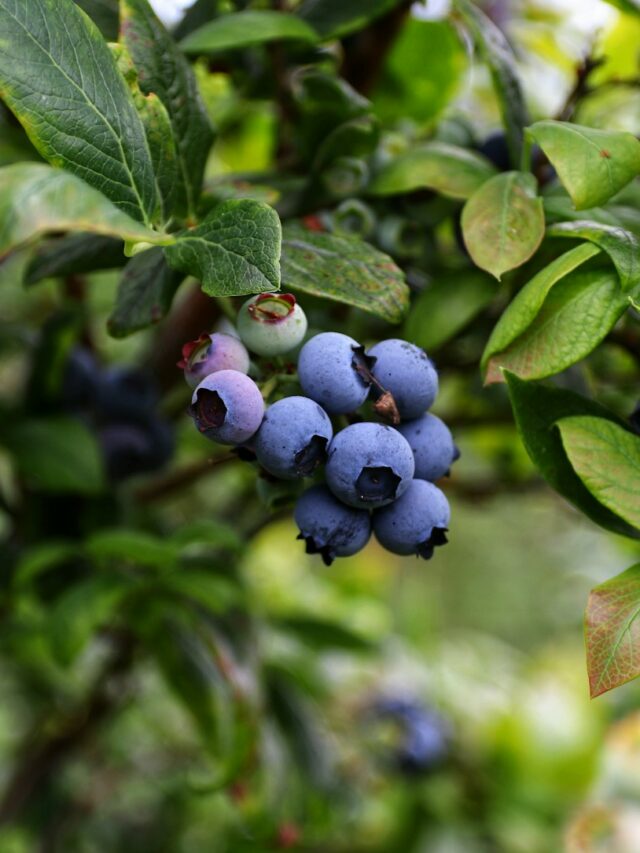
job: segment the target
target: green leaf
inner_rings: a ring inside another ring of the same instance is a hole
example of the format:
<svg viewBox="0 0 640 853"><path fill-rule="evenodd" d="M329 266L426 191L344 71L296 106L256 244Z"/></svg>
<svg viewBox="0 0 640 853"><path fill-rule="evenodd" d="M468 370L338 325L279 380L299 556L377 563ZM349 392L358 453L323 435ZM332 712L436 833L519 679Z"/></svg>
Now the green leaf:
<svg viewBox="0 0 640 853"><path fill-rule="evenodd" d="M640 16L640 3L636 0L605 0L609 5L613 6L623 12L631 15Z"/></svg>
<svg viewBox="0 0 640 853"><path fill-rule="evenodd" d="M585 615L585 636L587 652L587 664L591 699L596 697L633 679L640 675L640 562L615 577L595 587L590 593Z"/></svg>
<svg viewBox="0 0 640 853"><path fill-rule="evenodd" d="M137 255L129 261L123 272L118 288L115 306L107 322L108 331L113 337L120 338L158 322L168 313L176 291L184 278L183 274L170 269L161 249L156 247Z"/></svg>
<svg viewBox="0 0 640 853"><path fill-rule="evenodd" d="M574 416L559 420L557 425L561 435L565 452L576 473L598 501L640 531L640 437L608 420L591 416Z"/></svg>
<svg viewBox="0 0 640 853"><path fill-rule="evenodd" d="M468 0L455 0L455 4L468 27L474 42L482 58L490 72L506 135L512 166L519 166L521 161L524 129L528 122L528 116L512 50L503 33L476 5Z"/></svg>
<svg viewBox="0 0 640 853"><path fill-rule="evenodd" d="M369 23L399 5L403 0L350 0L346 2L342 0L304 0L297 11L299 15L319 32L324 39L330 39L340 38L350 33L363 28Z"/></svg>
<svg viewBox="0 0 640 853"><path fill-rule="evenodd" d="M512 171L499 174L489 179L471 196L463 208L461 222L465 244L475 264L500 279L502 274L523 264L533 255L543 239L545 226L542 200L536 196L537 188L535 177L528 173Z"/></svg>
<svg viewBox="0 0 640 853"><path fill-rule="evenodd" d="M8 430L5 436L7 445L14 454L18 470L30 487L38 491L62 493L96 494L103 490L105 484L102 457L96 438L90 429L78 420L65 417L51 417L24 421Z"/></svg>
<svg viewBox="0 0 640 853"><path fill-rule="evenodd" d="M337 622L318 618L302 616L287 616L283 617L272 617L270 621L273 627L286 633L294 635L310 647L318 650L335 649L344 649L354 652L372 652L375 648L375 644L346 626Z"/></svg>
<svg viewBox="0 0 640 853"><path fill-rule="evenodd" d="M227 524L215 519L203 519L182 525L171 537L171 541L183 547L183 555L189 556L195 551L197 552L201 550L209 551L213 548L221 548L236 551L243 550L243 540L239 533Z"/></svg>
<svg viewBox="0 0 640 853"><path fill-rule="evenodd" d="M117 41L119 22L118 0L75 0L76 4L91 18L98 27L107 41L113 42Z"/></svg>
<svg viewBox="0 0 640 853"><path fill-rule="evenodd" d="M205 165L214 136L208 116L200 95L192 68L176 46L175 42L155 15L146 0L121 0L121 37L128 50L137 70L140 88L147 95L155 93L168 112L178 155L179 178L176 206L177 211L194 217L201 188Z"/></svg>
<svg viewBox="0 0 640 853"><path fill-rule="evenodd" d="M143 126L126 85L104 40L91 20L70 0L0 0L0 95L22 123L36 149L54 166L63 167L96 188L133 219L151 224L159 213L159 202L151 159Z"/></svg>
<svg viewBox="0 0 640 853"><path fill-rule="evenodd" d="M569 222L557 223L547 229L547 235L553 237L564 237L588 240L596 245L608 254L618 273L623 291L629 291L640 283L640 241L636 235L620 227L607 225L586 220Z"/></svg>
<svg viewBox="0 0 640 853"><path fill-rule="evenodd" d="M166 576L162 580L162 587L172 595L181 596L201 606L213 613L223 613L239 602L239 590L222 577L216 576L206 571L184 569Z"/></svg>
<svg viewBox="0 0 640 853"><path fill-rule="evenodd" d="M522 288L504 312L493 330L481 359L481 366L484 372L492 356L503 351L529 327L539 312L548 294L554 285L591 258L601 253L596 245L584 244L569 251L557 258L538 273Z"/></svg>
<svg viewBox="0 0 640 853"><path fill-rule="evenodd" d="M126 263L123 242L115 238L87 233L78 233L51 240L39 245L25 270L25 283L30 285L47 278L65 276L121 267Z"/></svg>
<svg viewBox="0 0 640 853"><path fill-rule="evenodd" d="M49 616L48 623L51 634L51 648L58 662L64 665L69 665L85 647L94 632L112 619L130 587L123 579L113 574L92 577L76 582L56 600Z"/></svg>
<svg viewBox="0 0 640 853"><path fill-rule="evenodd" d="M404 337L426 350L436 349L449 340L468 324L477 314L490 304L496 294L496 283L490 276L475 270L462 270L438 276L418 297L413 303L405 325Z"/></svg>
<svg viewBox="0 0 640 853"><path fill-rule="evenodd" d="M31 547L20 559L16 566L13 574L14 584L18 586L23 586L28 584L41 574L57 566L65 563L79 554L78 544L66 541L53 541Z"/></svg>
<svg viewBox="0 0 640 853"><path fill-rule="evenodd" d="M176 243L166 248L165 255L170 265L177 270L201 280L204 292L211 296L240 295L276 290L280 285L280 271L281 227L277 213L266 204L248 199L223 201L197 228L178 234Z"/></svg>
<svg viewBox="0 0 640 853"><path fill-rule="evenodd" d="M93 560L110 565L114 562L120 562L131 565L140 565L153 568L166 569L175 568L179 551L177 547L158 537L139 530L123 528L102 529L90 537L85 544L85 549L87 553Z"/></svg>
<svg viewBox="0 0 640 853"><path fill-rule="evenodd" d="M486 383L501 381L500 367L506 368L525 379L540 379L560 372L588 355L605 337L629 305L627 298L621 289L617 274L612 270L603 268L589 271L576 270L564 278L560 284L551 290L533 321L522 334L505 349L490 358L487 367Z"/></svg>
<svg viewBox="0 0 640 853"><path fill-rule="evenodd" d="M538 143L553 166L577 209L596 207L606 202L640 173L640 142L629 132L609 132L556 121L540 121L530 127L527 132Z"/></svg>
<svg viewBox="0 0 640 853"><path fill-rule="evenodd" d="M379 139L379 124L373 116L363 116L341 124L335 128L319 146L314 162L314 168L318 170L331 163L340 157L367 157L375 148Z"/></svg>
<svg viewBox="0 0 640 853"><path fill-rule="evenodd" d="M0 257L47 232L74 230L119 237L132 242L142 241L161 244L171 242L173 238L150 230L120 210L99 192L74 175L38 163L21 163L0 168Z"/></svg>
<svg viewBox="0 0 640 853"><path fill-rule="evenodd" d="M403 153L382 168L374 177L368 188L370 194L382 196L413 192L418 189L429 188L448 197L458 199L468 199L486 182L496 174L496 170L486 158L467 149L440 142L431 142Z"/></svg>
<svg viewBox="0 0 640 853"><path fill-rule="evenodd" d="M620 423L613 414L595 402L573 392L522 380L507 371L505 376L517 426L527 453L549 485L593 521L604 528L623 535L638 538L638 532L603 505L593 496L575 472L565 453L560 434L555 425L561 418L584 415L605 418L615 423Z"/></svg>
<svg viewBox="0 0 640 853"><path fill-rule="evenodd" d="M394 39L371 95L376 115L389 125L395 124L400 116L423 125L432 125L458 93L468 65L467 51L459 32L451 20L422 20L408 14L398 36ZM425 73L425 56L429 57L428 73Z"/></svg>
<svg viewBox="0 0 640 853"><path fill-rule="evenodd" d="M391 323L400 323L409 305L409 291L402 272L389 257L361 240L310 230L297 223L290 223L285 226L283 234L282 265L282 280L285 288L301 291L348 304L374 314Z"/></svg>
<svg viewBox="0 0 640 853"><path fill-rule="evenodd" d="M223 15L208 23L193 32L182 41L180 46L186 53L197 54L212 54L222 51L243 48L276 40L294 40L312 43L318 40L318 33L307 23L296 15L283 12L267 10L249 10L235 13Z"/></svg>

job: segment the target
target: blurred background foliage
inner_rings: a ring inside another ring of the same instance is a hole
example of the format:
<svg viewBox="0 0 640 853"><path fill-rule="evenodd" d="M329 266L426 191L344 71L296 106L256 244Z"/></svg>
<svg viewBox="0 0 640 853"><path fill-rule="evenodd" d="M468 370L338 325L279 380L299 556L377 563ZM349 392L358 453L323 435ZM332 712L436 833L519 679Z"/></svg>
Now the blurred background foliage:
<svg viewBox="0 0 640 853"><path fill-rule="evenodd" d="M40 850L174 852L295 849L336 853L547 853L558 850L633 853L640 849L640 687L634 683L590 703L580 625L588 590L629 563L631 546L596 528L543 485L519 443L503 388L482 389L477 364L486 335L507 299L510 279L500 288L466 268L449 215L455 204L424 192L375 208L389 222L374 239L400 259L418 295L404 333L430 349L442 371L442 391L435 410L451 425L463 456L445 487L452 506L451 543L428 564L394 557L371 543L363 553L325 568L298 547L285 493L262 479L242 463L215 452L183 415L188 391L158 373L163 392L156 414L175 424L175 455L164 471L107 485L99 445L81 428L71 459L57 452L56 436L71 428L59 405L65 359L75 346L89 345L101 366L156 368L164 332L193 294L193 281L184 285L165 325L118 341L106 333L120 273L109 271L21 285L34 250L14 254L0 265L0 561L3 567L0 603L0 853ZM533 118L556 116L570 105L578 122L640 133L639 18L600 0L492 0L483 7L511 39ZM478 145L500 122L486 67L470 59L470 49L435 0L394 24L396 37L373 80L359 36L346 34L342 47L316 49L314 62L331 72L344 49L351 83L370 98L383 131L375 156L384 159L426 135L465 146ZM276 168L296 151L304 159L319 146L318 128L308 115L283 141L271 72L283 58L262 45L196 63L199 84L218 135L208 163L207 189L213 199L247 193L286 207L288 188ZM369 713L381 697L404 699L439 713L447 733L447 757L422 772L404 772L392 761L402 733L398 725ZM623 345L612 342L559 379L569 387L587 387L620 412L631 411L638 395L636 364ZM367 342L389 328L356 310L310 298L302 300L314 330L338 327ZM0 113L0 164L37 156L5 113ZM198 22L235 4L199 1L177 27L182 36ZM585 57L598 63L590 80L595 90L570 101ZM448 276L464 278L464 301L443 284ZM628 213L638 223L637 186ZM394 221L409 229L401 246Z"/></svg>

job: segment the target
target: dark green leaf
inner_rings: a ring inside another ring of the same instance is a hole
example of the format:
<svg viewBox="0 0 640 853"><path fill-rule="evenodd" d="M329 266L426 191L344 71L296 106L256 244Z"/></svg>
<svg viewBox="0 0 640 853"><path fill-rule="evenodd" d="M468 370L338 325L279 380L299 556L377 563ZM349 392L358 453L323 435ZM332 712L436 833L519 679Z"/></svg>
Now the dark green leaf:
<svg viewBox="0 0 640 853"><path fill-rule="evenodd" d="M318 650L335 649L344 649L355 652L371 652L376 648L374 643L342 624L333 621L310 617L296 616L289 616L272 619L272 626L286 633L294 635L311 647Z"/></svg>
<svg viewBox="0 0 640 853"><path fill-rule="evenodd" d="M630 133L605 131L557 121L540 121L530 127L527 131L540 146L558 173L559 178L571 197L577 209L596 207L606 202L640 173L640 142Z"/></svg>
<svg viewBox="0 0 640 853"><path fill-rule="evenodd" d="M38 247L25 271L25 284L34 284L49 277L59 277L121 267L126 263L123 242L115 238L87 233L78 233L48 241Z"/></svg>
<svg viewBox="0 0 640 853"><path fill-rule="evenodd" d="M118 38L119 20L118 0L75 0L76 4L85 11L98 27L107 41L115 42Z"/></svg>
<svg viewBox="0 0 640 853"><path fill-rule="evenodd" d="M105 484L102 457L96 438L86 425L75 419L63 417L53 417L36 420L27 420L6 431L6 443L14 454L18 469L30 487L38 491L95 494L101 491Z"/></svg>
<svg viewBox="0 0 640 853"><path fill-rule="evenodd" d="M350 0L346 2L342 0L304 0L298 10L298 14L318 31L325 39L342 37L347 34L363 28L369 23L399 5L403 0Z"/></svg>
<svg viewBox="0 0 640 853"><path fill-rule="evenodd" d="M310 230L296 223L285 225L283 236L282 267L282 281L286 289L298 290L345 303L377 315L391 323L401 322L409 304L409 291L402 272L389 257L361 240Z"/></svg>
<svg viewBox="0 0 640 853"><path fill-rule="evenodd" d="M194 217L201 188L204 169L213 137L213 132L190 65L178 49L174 41L154 14L146 0L121 0L122 18L121 26L122 40L127 47L137 71L141 90L146 94L155 93L169 114L178 155L179 177L177 210Z"/></svg>
<svg viewBox="0 0 640 853"><path fill-rule="evenodd" d="M314 163L314 168L319 169L341 157L366 157L374 150L379 138L379 124L372 116L363 116L341 124L335 128L321 144L318 149Z"/></svg>
<svg viewBox="0 0 640 853"><path fill-rule="evenodd" d="M403 153L382 168L374 177L368 189L371 194L384 196L412 192L419 189L429 188L449 197L459 199L467 199L472 195L489 179L496 175L496 171L486 158L469 150L440 142L431 142Z"/></svg>
<svg viewBox="0 0 640 853"><path fill-rule="evenodd" d="M588 240L598 246L609 255L619 275L623 291L629 291L640 283L640 241L637 236L621 227L611 226L586 220L577 221L558 223L548 228L547 232L548 236L563 237Z"/></svg>
<svg viewBox="0 0 640 853"><path fill-rule="evenodd" d="M181 596L201 606L213 613L222 613L230 609L233 605L238 603L239 595L238 590L224 578L203 570L184 569L165 576L162 580L162 587L172 595Z"/></svg>
<svg viewBox="0 0 640 853"><path fill-rule="evenodd" d="M461 221L465 244L475 264L500 279L503 273L520 266L532 256L542 241L545 227L542 200L536 196L537 188L535 177L528 173L512 171L499 174L489 179L468 200L463 210Z"/></svg>
<svg viewBox="0 0 640 853"><path fill-rule="evenodd" d="M537 315L554 285L591 258L599 254L600 250L595 245L585 244L572 249L553 261L541 271L522 288L501 316L490 337L481 360L482 369L486 371L488 363L492 356L503 351L529 327Z"/></svg>
<svg viewBox="0 0 640 853"><path fill-rule="evenodd" d="M573 392L522 380L507 371L505 376L517 426L527 452L544 478L552 487L593 521L606 529L627 536L638 537L637 531L597 501L576 474L566 456L560 435L555 425L558 420L576 415L591 415L619 423L613 414L595 402Z"/></svg>
<svg viewBox="0 0 640 853"><path fill-rule="evenodd" d="M0 94L24 126L35 147L52 165L63 167L96 188L133 219L150 224L159 213L159 201L151 159L143 126L126 85L104 40L95 26L71 0L0 0L0 28L4 48L0 52Z"/></svg>
<svg viewBox="0 0 640 853"><path fill-rule="evenodd" d="M243 545L242 538L236 530L226 523L213 519L201 520L185 524L176 531L170 540L183 547L183 554L190 554L201 549L209 551L213 548L222 548L237 551L242 549Z"/></svg>
<svg viewBox="0 0 640 853"><path fill-rule="evenodd" d="M627 297L621 290L617 274L611 269L603 268L589 271L576 270L568 275L556 286L552 288L535 318L525 331L505 349L491 357L487 366L486 382L502 381L500 368L506 368L522 378L539 379L558 373L587 356L601 342L629 305Z"/></svg>
<svg viewBox="0 0 640 853"><path fill-rule="evenodd" d="M486 274L473 270L463 270L438 276L415 301L407 318L403 337L427 350L436 349L446 342L462 329L484 308L492 301L496 293L496 282Z"/></svg>
<svg viewBox="0 0 640 853"><path fill-rule="evenodd" d="M509 148L512 167L520 166L524 128L528 123L527 111L517 72L513 53L502 31L470 0L456 0L456 5L468 26L479 53L489 69L499 106Z"/></svg>
<svg viewBox="0 0 640 853"><path fill-rule="evenodd" d="M640 675L640 562L615 577L597 586L591 591L585 615L585 636L587 651L587 664L591 697L594 698L635 678Z"/></svg>
<svg viewBox="0 0 640 853"><path fill-rule="evenodd" d="M51 642L54 655L61 664L69 665L83 649L95 631L111 620L130 587L122 578L112 574L106 574L78 581L57 599L50 614L48 623L51 633Z"/></svg>
<svg viewBox="0 0 640 853"><path fill-rule="evenodd" d="M640 3L636 0L604 0L610 5L615 7L624 13L637 16L640 16Z"/></svg>
<svg viewBox="0 0 640 853"><path fill-rule="evenodd" d="M138 330L160 321L168 312L177 289L184 278L183 274L172 270L168 265L161 248L152 248L132 258L124 269L119 285L114 309L107 323L109 333L115 337L124 337Z"/></svg>
<svg viewBox="0 0 640 853"><path fill-rule="evenodd" d="M599 502L640 531L640 437L608 420L591 416L574 416L558 420L557 425L560 432L565 452L576 473Z"/></svg>
<svg viewBox="0 0 640 853"><path fill-rule="evenodd" d="M268 10L248 10L219 17L193 32L182 41L180 46L185 52L195 54L212 54L222 51L241 48L276 40L295 40L314 43L319 36L312 27L298 16L283 12Z"/></svg>
<svg viewBox="0 0 640 853"><path fill-rule="evenodd" d="M177 547L158 537L139 530L122 528L104 529L92 535L85 543L85 549L87 553L93 560L111 565L113 562L167 569L175 567L178 555Z"/></svg>
<svg viewBox="0 0 640 853"><path fill-rule="evenodd" d="M276 290L280 285L280 272L281 226L276 212L266 204L246 199L224 201L196 228L179 234L176 243L165 250L166 259L174 269L201 279L204 292L211 296L240 295Z"/></svg>
<svg viewBox="0 0 640 853"><path fill-rule="evenodd" d="M131 218L99 192L72 174L37 163L17 163L0 169L0 256L48 232L74 230L119 237L128 241L166 244L174 239L153 231Z"/></svg>
<svg viewBox="0 0 640 853"><path fill-rule="evenodd" d="M78 544L66 541L54 541L33 547L22 556L14 570L14 583L19 586L29 584L34 578L50 569L65 563L70 559L78 555L79 551Z"/></svg>

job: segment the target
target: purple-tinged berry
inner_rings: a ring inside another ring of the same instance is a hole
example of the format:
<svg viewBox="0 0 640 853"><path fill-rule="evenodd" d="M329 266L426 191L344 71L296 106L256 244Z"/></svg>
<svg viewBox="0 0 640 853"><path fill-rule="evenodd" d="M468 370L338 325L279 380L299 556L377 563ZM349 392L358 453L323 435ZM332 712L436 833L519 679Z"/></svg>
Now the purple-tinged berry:
<svg viewBox="0 0 640 853"><path fill-rule="evenodd" d="M245 374L249 371L250 360L248 352L240 340L228 334L217 332L210 334L204 333L196 340L186 343L182 348L182 358L176 366L184 370L185 379L191 388L195 388L204 378L213 373L223 370L235 370Z"/></svg>
<svg viewBox="0 0 640 853"><path fill-rule="evenodd" d="M350 556L360 551L367 543L371 534L371 523L369 513L364 510L348 507L336 499L326 487L321 485L310 488L301 495L296 504L294 511L294 519L300 531L299 538L305 540L307 553L312 554L320 554L325 564L330 565L335 558Z"/></svg>
<svg viewBox="0 0 640 853"><path fill-rule="evenodd" d="M372 710L374 716L379 719L391 720L398 725L401 731L401 740L390 756L398 770L402 773L410 776L429 772L441 765L449 751L450 729L442 717L433 710L412 699L392 698L384 698L377 701Z"/></svg>
<svg viewBox="0 0 640 853"><path fill-rule="evenodd" d="M100 377L96 387L95 404L98 417L103 422L147 422L154 416L159 399L158 391L151 377L141 370L133 368L113 367L104 371Z"/></svg>
<svg viewBox="0 0 640 853"><path fill-rule="evenodd" d="M307 330L307 319L305 313L292 294L282 293L263 293L248 300L241 306L237 318L237 327L240 338L251 351L262 356L275 356L284 354L294 349L302 342Z"/></svg>
<svg viewBox="0 0 640 853"><path fill-rule="evenodd" d="M195 389L189 411L199 431L208 438L219 443L234 445L246 443L259 428L264 414L264 403L259 388L247 375L234 370L221 370L206 377Z"/></svg>
<svg viewBox="0 0 640 853"><path fill-rule="evenodd" d="M415 478L435 482L448 473L452 463L459 457L459 452L453 441L451 433L446 425L440 418L430 413L426 413L418 418L401 424L396 428L407 440L412 450L415 461Z"/></svg>
<svg viewBox="0 0 640 853"><path fill-rule="evenodd" d="M295 479L311 475L326 459L328 446L333 434L332 424L328 416L318 404L308 398L300 396L291 396L277 401L267 409L261 426L255 438L255 451L259 463L274 476L286 479Z"/></svg>
<svg viewBox="0 0 640 853"><path fill-rule="evenodd" d="M392 427L370 422L362 422L346 427L335 436L330 446L326 470L327 484L335 496L348 505L359 508L377 508L393 502L403 494L412 482L415 465L411 449L402 435Z"/></svg>
<svg viewBox="0 0 640 853"><path fill-rule="evenodd" d="M417 418L431 406L437 394L438 388L438 377L434 365L421 348L401 339L390 339L379 342L366 352L370 358L375 360L371 368L371 372L377 382L393 396L400 418L406 420ZM374 393L380 393L378 389L374 386Z"/></svg>
<svg viewBox="0 0 640 853"><path fill-rule="evenodd" d="M400 555L409 555L414 554L428 559L433 555L434 547L447 543L446 534L450 518L449 504L443 492L433 484L423 480L416 479L412 481L399 499L394 503L377 511L373 517L373 528L377 539L387 550Z"/></svg>
<svg viewBox="0 0 640 853"><path fill-rule="evenodd" d="M369 363L362 346L348 336L333 332L326 332L315 336L305 343L300 352L298 363L298 374L300 383L305 395L316 401L330 414L344 414L355 411L366 399L370 391Z"/></svg>
<svg viewBox="0 0 640 853"><path fill-rule="evenodd" d="M174 446L174 438L171 426L163 419L150 419L148 424L121 422L109 423L99 429L98 438L102 448L105 465L110 480L116 482L137 475L154 471L162 467L171 457Z"/></svg>

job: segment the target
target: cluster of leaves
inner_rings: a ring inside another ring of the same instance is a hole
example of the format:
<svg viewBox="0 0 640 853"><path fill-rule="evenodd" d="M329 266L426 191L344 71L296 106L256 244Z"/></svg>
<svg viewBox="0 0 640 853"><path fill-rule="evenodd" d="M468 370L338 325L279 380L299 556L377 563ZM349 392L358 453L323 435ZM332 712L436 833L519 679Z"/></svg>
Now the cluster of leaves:
<svg viewBox="0 0 640 853"><path fill-rule="evenodd" d="M304 294L312 321L366 340L386 323L403 324L402 334L439 355L445 373L474 377L479 364L487 385L506 384L518 431L535 466L549 484L597 525L633 540L640 538L640 437L627 420L619 397L608 407L571 388L574 365L599 356L613 339L638 347L640 142L629 133L586 127L564 119L530 122L510 47L497 26L470 0L455 0L449 21L414 20L403 0L304 0L291 11L197 0L173 36L163 27L146 0L0 0L0 97L6 107L0 115L0 259L22 258L26 285L54 278L72 291L80 277L106 270L121 271L107 330L118 339L159 324L148 358L159 369L175 361L180 345L238 296L281 288ZM326 770L309 719L308 699L321 689L310 685L301 660L255 649L284 641L367 652L373 644L337 621L291 617L261 625L243 583L241 566L246 544L289 496L260 480L260 504L250 475L220 481L216 521L178 524L148 509L192 478L193 466L119 492L105 482L92 433L78 420L51 418L24 405L9 413L20 427L3 430L0 439L12 458L20 500L5 501L16 528L4 548L11 571L0 605L6 615L2 649L24 667L33 697L54 694L62 670L76 666L93 639L106 649L90 671L96 683L70 714L65 709L32 746L0 806L0 819L19 813L31 797L24 773L50 784L65 749L72 749L104 715L120 709L136 655L152 659L195 723L214 771L206 789L223 789L254 770L266 738L277 731L301 772L327 793ZM595 696L639 674L640 563L592 592L586 622L591 692ZM464 58L460 30L489 69L511 167L504 171L482 154L467 123L454 117L436 122L451 96ZM266 100L275 130L267 169L226 173L207 167ZM61 366L75 339L87 335L91 317L47 336L47 394L55 396L62 380ZM473 391L478 417L505 414L506 397L494 388ZM251 829L266 846L278 834L277 820L260 817ZM433 52L428 92L419 89L425 42ZM243 94L234 108L217 87L222 74ZM182 407L173 379L165 381L168 411ZM220 455L205 467L227 472L234 458ZM265 395L280 381L280 374L262 377ZM206 298L187 290L195 278ZM172 310L179 287L188 295ZM552 386L537 382L561 374Z"/></svg>

